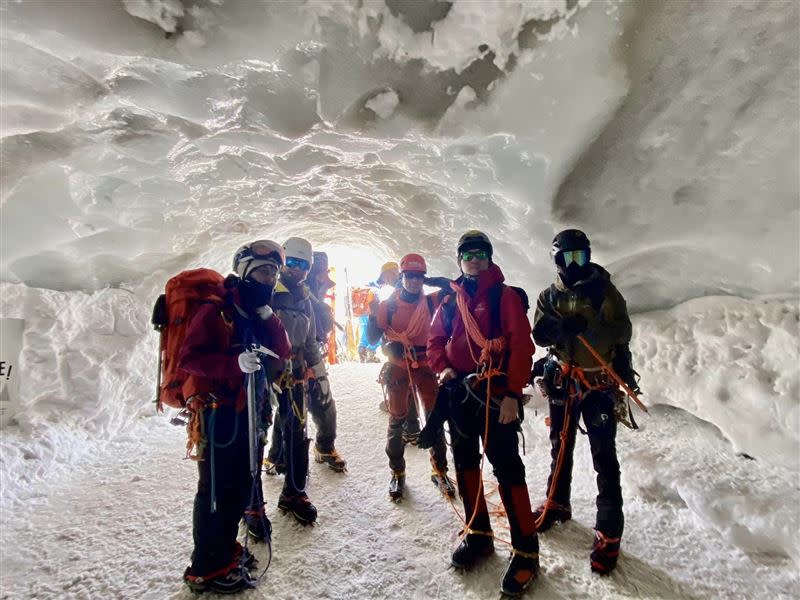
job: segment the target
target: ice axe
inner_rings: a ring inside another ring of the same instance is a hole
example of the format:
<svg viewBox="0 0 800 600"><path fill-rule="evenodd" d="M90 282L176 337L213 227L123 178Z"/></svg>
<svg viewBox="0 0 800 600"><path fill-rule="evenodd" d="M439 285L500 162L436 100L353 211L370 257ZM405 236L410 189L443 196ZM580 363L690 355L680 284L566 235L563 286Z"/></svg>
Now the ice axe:
<svg viewBox="0 0 800 600"><path fill-rule="evenodd" d="M251 475L255 478L259 471L259 447L257 425L256 391L255 386L255 372L247 374L247 399L248 421L248 433L250 468ZM248 347L249 350L265 357L269 356L277 359L281 359L275 352L260 344L250 344Z"/></svg>

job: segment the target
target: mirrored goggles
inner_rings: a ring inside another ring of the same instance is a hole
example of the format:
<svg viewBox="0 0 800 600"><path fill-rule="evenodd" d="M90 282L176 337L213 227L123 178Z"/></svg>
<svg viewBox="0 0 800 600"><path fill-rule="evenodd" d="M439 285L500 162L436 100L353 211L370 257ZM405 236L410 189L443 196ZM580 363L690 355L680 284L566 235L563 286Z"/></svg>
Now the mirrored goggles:
<svg viewBox="0 0 800 600"><path fill-rule="evenodd" d="M462 261L468 262L474 259L481 260L488 260L489 256L488 252L485 250L470 250L462 253L461 258Z"/></svg>
<svg viewBox="0 0 800 600"><path fill-rule="evenodd" d="M309 261L300 258L292 257L287 257L285 264L287 268L294 269L298 269L304 271L309 271L310 267Z"/></svg>
<svg viewBox="0 0 800 600"><path fill-rule="evenodd" d="M579 266L583 266L587 264L589 260L588 253L584 248L579 250L569 250L558 252L556 255L556 260L562 267L567 268L573 262Z"/></svg>

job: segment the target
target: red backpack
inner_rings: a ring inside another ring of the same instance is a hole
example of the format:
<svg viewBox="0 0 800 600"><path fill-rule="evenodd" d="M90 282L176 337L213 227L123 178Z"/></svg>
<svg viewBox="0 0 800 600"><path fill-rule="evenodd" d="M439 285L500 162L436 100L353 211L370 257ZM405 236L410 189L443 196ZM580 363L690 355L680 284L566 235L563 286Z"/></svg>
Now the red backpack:
<svg viewBox="0 0 800 600"><path fill-rule="evenodd" d="M165 294L160 295L154 306L152 321L154 328L160 332L159 365L156 403L158 412L163 412L164 405L178 409L184 408L186 404L183 387L190 375L178 367L179 355L190 320L202 303L213 303L222 306L224 302L224 277L213 270L201 268L182 272L168 280L165 289Z"/></svg>

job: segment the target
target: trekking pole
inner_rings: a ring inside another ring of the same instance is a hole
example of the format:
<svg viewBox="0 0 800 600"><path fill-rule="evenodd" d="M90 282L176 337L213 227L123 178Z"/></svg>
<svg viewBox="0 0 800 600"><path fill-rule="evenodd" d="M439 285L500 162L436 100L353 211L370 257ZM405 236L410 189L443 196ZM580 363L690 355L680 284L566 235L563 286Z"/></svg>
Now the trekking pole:
<svg viewBox="0 0 800 600"><path fill-rule="evenodd" d="M255 378L255 372L247 374L247 400L248 422L249 463L251 476L255 478L257 476L259 467L258 462L258 455L257 426Z"/></svg>
<svg viewBox="0 0 800 600"><path fill-rule="evenodd" d="M608 363L605 362L599 354L583 336L580 335L576 336L597 361L625 391L629 396L643 412L647 413L649 412L646 406L641 402L637 396L623 380L619 376Z"/></svg>
<svg viewBox="0 0 800 600"><path fill-rule="evenodd" d="M158 412L164 411L160 401L161 395L162 376L163 360L163 339L164 335L163 330L159 330L160 334L158 351L157 370L155 401Z"/></svg>

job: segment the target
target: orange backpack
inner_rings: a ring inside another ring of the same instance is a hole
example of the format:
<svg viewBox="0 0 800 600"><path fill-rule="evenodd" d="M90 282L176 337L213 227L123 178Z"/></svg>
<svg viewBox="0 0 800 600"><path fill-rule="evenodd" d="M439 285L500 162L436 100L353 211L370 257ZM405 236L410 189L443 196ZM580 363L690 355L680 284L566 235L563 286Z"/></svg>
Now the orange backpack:
<svg viewBox="0 0 800 600"><path fill-rule="evenodd" d="M182 272L168 280L165 289L165 294L160 295L155 304L152 320L155 329L161 333L160 339L158 381L156 402L158 411L163 412L163 405L178 409L184 408L186 404L183 387L189 375L178 366L179 355L190 320L201 304L212 303L222 306L224 301L224 277L215 271L202 268Z"/></svg>
<svg viewBox="0 0 800 600"><path fill-rule="evenodd" d="M370 303L375 299L375 295L373 289L367 287L351 288L351 297L353 316L355 317L359 317L370 314Z"/></svg>

